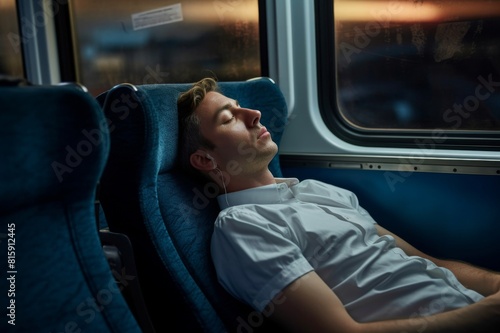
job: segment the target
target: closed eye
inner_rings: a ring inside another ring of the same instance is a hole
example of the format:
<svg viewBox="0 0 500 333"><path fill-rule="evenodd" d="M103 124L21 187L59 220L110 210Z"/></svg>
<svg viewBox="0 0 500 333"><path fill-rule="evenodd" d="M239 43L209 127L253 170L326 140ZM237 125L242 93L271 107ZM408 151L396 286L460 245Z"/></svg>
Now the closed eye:
<svg viewBox="0 0 500 333"><path fill-rule="evenodd" d="M222 123L224 124L228 124L235 118L233 114L233 116L227 120Z"/></svg>

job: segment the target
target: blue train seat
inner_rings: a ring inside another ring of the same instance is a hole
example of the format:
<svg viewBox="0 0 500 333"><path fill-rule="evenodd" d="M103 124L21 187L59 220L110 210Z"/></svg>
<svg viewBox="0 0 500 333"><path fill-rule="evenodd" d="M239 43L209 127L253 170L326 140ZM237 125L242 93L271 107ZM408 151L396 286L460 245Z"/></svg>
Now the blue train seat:
<svg viewBox="0 0 500 333"><path fill-rule="evenodd" d="M141 329L122 296L111 269L104 255L98 234L94 212L94 202L96 186L104 167L109 150L109 135L102 111L92 96L73 86L12 86L0 88L0 122L3 126L0 135L0 180L0 242L2 251L0 288L2 292L0 302L4 315L0 323L0 332L95 332L140 333Z"/></svg>
<svg viewBox="0 0 500 333"><path fill-rule="evenodd" d="M268 331L277 332L269 320L233 298L218 283L210 255L210 240L218 208L213 189L201 186L182 171L177 164L177 145L178 137L177 100L179 94L189 88L191 84L169 84L141 85L121 84L98 96L97 100L101 103L110 128L111 148L108 162L100 182L100 199L110 231L127 234L134 248L138 273L145 301L153 324L158 332L169 331L176 326L181 332ZM269 78L257 78L248 81L236 82L219 82L222 93L239 101L241 105L262 111L262 121L278 145L288 116L286 102L278 87ZM269 166L275 176L282 176L277 155Z"/></svg>

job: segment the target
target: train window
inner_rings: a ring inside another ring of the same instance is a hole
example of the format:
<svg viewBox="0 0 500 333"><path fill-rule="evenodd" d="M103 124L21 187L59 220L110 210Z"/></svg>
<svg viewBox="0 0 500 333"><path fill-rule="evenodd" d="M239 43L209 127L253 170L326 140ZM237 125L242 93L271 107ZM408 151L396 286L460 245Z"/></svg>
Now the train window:
<svg viewBox="0 0 500 333"><path fill-rule="evenodd" d="M0 43L0 74L2 74L14 77L24 77L21 46L22 40L19 33L18 24L16 5L16 0L0 0L0 36L1 34Z"/></svg>
<svg viewBox="0 0 500 333"><path fill-rule="evenodd" d="M324 119L347 139L366 145L385 142L402 146L411 146L415 136L436 138L436 143L450 148L477 145L487 148L497 148L500 128L500 34L500 1L391 0L365 0L361 1L331 0L331 2L317 1L317 16L322 24L318 23L320 81Z"/></svg>
<svg viewBox="0 0 500 333"><path fill-rule="evenodd" d="M92 93L97 94L118 83L125 82L136 84L146 84L176 82L192 82L206 75L216 75L219 80L242 80L257 76L264 75L261 60L261 50L258 0L217 1L195 0L152 0L134 1L112 0L72 1L72 12L77 50L79 79Z"/></svg>

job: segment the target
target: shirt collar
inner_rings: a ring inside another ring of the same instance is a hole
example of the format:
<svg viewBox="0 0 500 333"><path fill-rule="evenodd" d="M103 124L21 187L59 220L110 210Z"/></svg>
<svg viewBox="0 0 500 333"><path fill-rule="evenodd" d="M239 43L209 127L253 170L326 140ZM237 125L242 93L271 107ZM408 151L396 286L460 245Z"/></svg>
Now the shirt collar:
<svg viewBox="0 0 500 333"><path fill-rule="evenodd" d="M233 206L248 204L268 204L279 203L294 196L288 188L299 183L298 178L275 178L276 183L243 190L219 195L217 198L221 210Z"/></svg>

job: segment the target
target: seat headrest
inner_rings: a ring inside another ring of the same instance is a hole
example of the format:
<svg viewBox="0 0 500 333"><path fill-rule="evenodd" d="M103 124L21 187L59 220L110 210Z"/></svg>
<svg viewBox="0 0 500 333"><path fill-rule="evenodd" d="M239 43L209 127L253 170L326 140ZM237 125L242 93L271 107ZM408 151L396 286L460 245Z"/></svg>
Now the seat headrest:
<svg viewBox="0 0 500 333"><path fill-rule="evenodd" d="M113 154L129 155L135 149L137 154L155 154L143 156L145 163L152 167L157 162L157 173L165 172L176 167L178 132L178 122L176 109L172 110L172 106L176 106L179 94L191 88L191 84L155 84L134 86L127 83L116 87L108 92L97 97L98 101L103 105L106 104L111 111L108 115L112 130L114 122L122 122L117 130L124 133L113 133L114 136L127 141L127 151L113 151ZM287 105L282 93L273 81L267 78L259 78L246 81L222 82L218 83L221 92L227 96L239 101L240 105L262 111L261 121L272 135L274 141L279 144L286 124L287 114ZM282 177L278 155L270 162L270 170L277 177ZM144 114L138 114L136 110L141 110Z"/></svg>
<svg viewBox="0 0 500 333"><path fill-rule="evenodd" d="M0 122L3 127L0 136L0 154L3 160L0 164L0 173L2 188L0 192L0 211L14 210L21 206L50 200L56 196L69 200L79 196L86 197L89 191L94 191L95 185L101 174L109 149L109 137L108 128L101 113L99 106L91 96L73 87L37 86L28 86L24 87L5 87L0 89L0 103L2 107L0 114ZM74 128L81 128L81 131L75 132ZM89 109L98 111L91 113Z"/></svg>

